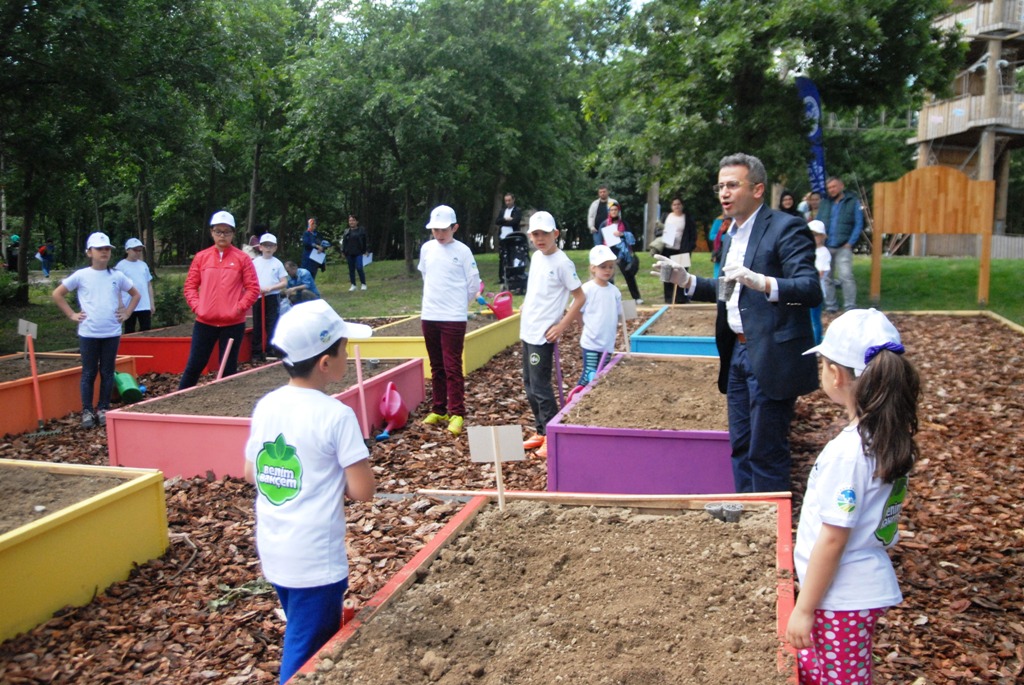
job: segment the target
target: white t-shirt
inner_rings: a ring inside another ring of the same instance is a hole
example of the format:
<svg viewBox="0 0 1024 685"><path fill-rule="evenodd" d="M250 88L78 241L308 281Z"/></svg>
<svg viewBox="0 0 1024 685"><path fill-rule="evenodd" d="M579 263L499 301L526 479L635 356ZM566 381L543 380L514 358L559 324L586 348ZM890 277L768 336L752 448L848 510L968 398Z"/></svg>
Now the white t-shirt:
<svg viewBox="0 0 1024 685"><path fill-rule="evenodd" d="M667 247L674 249L678 249L681 244L681 240L685 227L686 215L678 216L672 212L664 219L664 228L662 236L663 241Z"/></svg>
<svg viewBox="0 0 1024 685"><path fill-rule="evenodd" d="M93 338L102 338L119 337L122 331L122 324L117 318L117 311L120 306L121 294L134 287L132 281L122 272L110 269L99 270L89 267L73 272L61 282L70 291L76 291L80 308L88 317L78 324L77 332L80 337Z"/></svg>
<svg viewBox="0 0 1024 685"><path fill-rule="evenodd" d="M582 349L600 352L611 352L614 348L619 319L622 313L622 293L613 285L600 286L594 279L583 284L582 288L586 299L582 308L583 326L580 343Z"/></svg>
<svg viewBox="0 0 1024 685"><path fill-rule="evenodd" d="M500 225L500 231L499 238L502 239L506 237L512 233L514 229L508 225ZM506 220L511 220L514 207L505 207L503 214L503 218Z"/></svg>
<svg viewBox="0 0 1024 685"><path fill-rule="evenodd" d="M805 578L810 555L823 523L852 529L833 582L817 608L831 610L856 610L887 607L900 604L902 597L894 570L886 550L898 541L898 520L906 493L906 477L889 485L874 477L875 460L864 455L857 427L847 427L825 446L812 468L802 506L794 555L796 571L801 581Z"/></svg>
<svg viewBox="0 0 1024 685"><path fill-rule="evenodd" d="M528 277L526 295L520 310L520 337L525 343L538 345L546 343L545 331L560 321L564 314L568 297L572 291L582 286L573 263L563 251L557 249L552 255L545 255L538 250L533 253Z"/></svg>
<svg viewBox="0 0 1024 685"><path fill-rule="evenodd" d="M479 271L470 248L458 240L443 244L432 238L421 246L418 268L423 276L424 282L421 313L421 319L425 321L459 322L467 320L467 306L477 295L480 283Z"/></svg>
<svg viewBox="0 0 1024 685"><path fill-rule="evenodd" d="M261 288L267 288L280 283L282 278L287 279L287 273L282 262L274 256L267 258L261 255L253 258L253 262L258 278L259 284ZM276 291L270 296L278 296L280 292Z"/></svg>
<svg viewBox="0 0 1024 685"><path fill-rule="evenodd" d="M132 261L126 259L121 259L114 268L128 276L140 293L140 300L134 311L149 311L152 307L148 285L153 279L147 263L143 259ZM132 298L125 293L121 297L122 306L127 306Z"/></svg>
<svg viewBox="0 0 1024 685"><path fill-rule="evenodd" d="M317 390L284 386L259 399L253 413L250 435L245 448L245 458L256 466L256 543L265 576L270 582L290 588L317 587L335 583L347 577L348 565L345 544L346 529L343 496L346 484L344 469L369 457L356 417L348 406Z"/></svg>
<svg viewBox="0 0 1024 685"><path fill-rule="evenodd" d="M824 246L816 247L815 254L815 269L820 273L829 271L831 267L831 253L828 248Z"/></svg>

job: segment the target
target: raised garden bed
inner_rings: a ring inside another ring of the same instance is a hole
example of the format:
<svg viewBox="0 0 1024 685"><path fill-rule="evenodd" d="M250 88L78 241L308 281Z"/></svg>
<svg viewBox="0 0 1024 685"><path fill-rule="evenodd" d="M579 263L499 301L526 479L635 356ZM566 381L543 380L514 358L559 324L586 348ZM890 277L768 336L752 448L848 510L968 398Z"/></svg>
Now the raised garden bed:
<svg viewBox="0 0 1024 685"><path fill-rule="evenodd" d="M107 431L110 465L160 468L167 477L207 475L242 477L244 473L244 446L249 434L251 414L256 402L268 392L287 383L289 377L278 362L216 381L142 402L107 414ZM411 411L425 398L421 360L375 360L371 362L364 359L364 395L368 426L363 426L370 434L384 423L377 407L389 380L394 383L407 408ZM328 389L331 394L354 410L362 425L363 421L355 370L353 365L343 381Z"/></svg>
<svg viewBox="0 0 1024 685"><path fill-rule="evenodd" d="M734 492L725 398L717 389L718 360L704 357L680 357L676 359L655 359L618 355L598 375L594 382L574 397L547 426L548 446L548 491L643 494L705 494Z"/></svg>
<svg viewBox="0 0 1024 685"><path fill-rule="evenodd" d="M358 343L362 358L419 358L424 361L423 370L425 379L430 377L430 366L424 339L421 333L421 322L419 317L412 317L374 329L374 338L348 343L349 356L354 355L354 346ZM494 355L519 341L519 313L498 321L487 312L468 321L463 356L463 368L465 375L484 366Z"/></svg>
<svg viewBox="0 0 1024 685"><path fill-rule="evenodd" d="M138 373L182 373L187 363L191 346L192 323L122 335L118 352L127 355L137 355L136 365ZM252 358L251 343L251 320L249 320L239 350L238 363L249 362ZM216 373L219 367L219 345L215 345L204 372Z"/></svg>
<svg viewBox="0 0 1024 685"><path fill-rule="evenodd" d="M794 660L781 650L779 641L793 606L790 500L743 496L744 514L736 524L711 519L702 509L709 498L572 498L542 495L535 501L509 501L504 513L485 497L476 497L291 680L325 685L400 682L415 685L434 683L671 683L682 685L733 683L779 685L795 681Z"/></svg>
<svg viewBox="0 0 1024 685"><path fill-rule="evenodd" d="M43 623L62 607L84 605L114 582L127 578L134 566L160 556L169 545L162 474L158 471L45 463L0 459L0 481L4 482L5 499L2 520L15 527L0 534L0 575L3 579L3 609L0 613L0 642ZM64 489L63 498L54 495Z"/></svg>
<svg viewBox="0 0 1024 685"><path fill-rule="evenodd" d="M81 411L80 387L82 370L79 354L46 353L37 358L43 421L65 416L70 413ZM1 377L14 378L0 383L0 435L23 433L35 429L38 425L37 409L29 361L20 354L0 356L0 368L5 368ZM128 356L118 356L115 363L115 371L136 374L135 360ZM99 382L97 378L94 391L94 402L98 398Z"/></svg>
<svg viewBox="0 0 1024 685"><path fill-rule="evenodd" d="M706 304L690 304L675 306L663 306L653 316L630 337L630 352L693 355L718 357L718 352L715 342L715 321L717 314L717 306Z"/></svg>

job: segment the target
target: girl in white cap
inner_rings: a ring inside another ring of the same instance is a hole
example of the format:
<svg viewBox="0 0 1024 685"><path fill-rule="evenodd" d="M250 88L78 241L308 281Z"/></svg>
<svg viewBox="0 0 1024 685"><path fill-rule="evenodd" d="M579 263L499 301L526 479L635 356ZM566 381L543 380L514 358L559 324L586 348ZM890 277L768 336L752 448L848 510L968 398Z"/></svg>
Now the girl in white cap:
<svg viewBox="0 0 1024 685"><path fill-rule="evenodd" d="M53 300L67 317L78 324L82 369L80 389L83 410L81 424L83 428L93 428L98 424L104 426L114 383L115 363L123 322L132 314L140 299L140 293L124 273L111 269L109 265L112 247L107 235L100 231L89 235L86 251L91 263L89 267L77 270L62 281L52 293ZM65 298L72 291L76 291L81 311L75 313ZM94 409L93 397L97 371L100 378L99 397ZM122 306L121 293L128 293L130 297L127 306Z"/></svg>
<svg viewBox="0 0 1024 685"><path fill-rule="evenodd" d="M584 386L592 380L598 371L602 356L607 358L614 348L618 327L619 318L622 314L622 294L611 282L615 272L617 257L607 245L598 245L591 249L589 255L590 271L593 278L582 286L585 301L581 313L583 327L580 341L583 357L583 371L577 384L578 388Z"/></svg>
<svg viewBox="0 0 1024 685"><path fill-rule="evenodd" d="M871 309L847 311L830 325L822 343L804 353L821 355L821 384L828 397L845 408L849 425L822 450L811 472L801 510L794 558L801 589L786 630L786 638L798 651L800 683L853 685L872 683L872 640L875 624L886 608L903 600L887 550L898 540L898 519L907 493L908 475L919 452L915 440L920 382L916 368L905 359L899 333L882 313Z"/></svg>

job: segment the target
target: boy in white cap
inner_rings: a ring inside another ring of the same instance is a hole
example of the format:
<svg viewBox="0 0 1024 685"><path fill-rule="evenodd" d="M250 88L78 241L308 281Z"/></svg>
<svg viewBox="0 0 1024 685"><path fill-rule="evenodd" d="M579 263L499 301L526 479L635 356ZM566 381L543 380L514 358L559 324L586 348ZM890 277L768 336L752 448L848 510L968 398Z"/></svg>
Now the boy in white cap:
<svg viewBox="0 0 1024 685"><path fill-rule="evenodd" d="M422 244L418 268L423 276L424 282L421 312L421 325L431 369L432 404L431 411L421 422L427 425L436 425L446 421L448 431L457 436L462 432L465 413L463 364L462 360L468 315L467 305L476 298L480 283L479 272L470 248L453 237L458 228L455 211L450 206L440 205L433 209L426 227L434 238Z"/></svg>
<svg viewBox="0 0 1024 685"><path fill-rule="evenodd" d="M82 366L80 389L83 410L81 424L83 428L94 428L97 424L104 427L114 381L115 365L123 321L132 313L140 298L139 292L125 274L109 268L112 246L107 235L100 231L89 235L85 251L90 260L90 266L78 270L65 278L52 294L52 298L60 310L71 320L78 324L77 331L79 337ZM65 298L72 291L76 291L81 311L75 313ZM94 388L97 372L100 378L99 397L94 409ZM127 306L122 306L121 299L122 292L130 296Z"/></svg>
<svg viewBox="0 0 1024 685"><path fill-rule="evenodd" d="M256 486L256 541L264 575L276 590L287 618L279 681L285 683L340 627L343 598L348 586L348 560L346 554L344 497L368 502L375 493L375 481L358 421L352 409L325 393L328 385L342 380L347 370L346 342L351 338L369 338L373 331L366 325L346 323L323 299L297 304L282 316L271 343L283 354L283 365L290 378L288 384L267 394L256 404L245 450L245 478Z"/></svg>
<svg viewBox="0 0 1024 685"><path fill-rule="evenodd" d="M261 362L266 360L267 345L264 343L271 340L278 320L280 305L280 292L287 287L288 274L282 262L274 256L277 249L277 239L273 234L265 233L259 239L260 256L253 259L253 264L256 271L260 289L260 296L253 305L252 357L254 361Z"/></svg>
<svg viewBox="0 0 1024 685"><path fill-rule="evenodd" d="M592 380L597 373L602 356L607 357L613 351L617 334L619 319L622 315L622 298L620 290L612 285L610 280L614 277L617 258L612 249L605 245L598 245L591 249L589 255L590 271L593 278L582 286L585 299L581 312L583 327L580 342L583 358L583 370L577 385L584 386Z"/></svg>
<svg viewBox="0 0 1024 685"><path fill-rule="evenodd" d="M526 394L533 412L536 432L524 442L524 450L536 449L536 457L547 458L546 425L559 411L551 381L554 347L563 332L576 318L585 301L583 288L572 261L559 249L557 241L559 233L552 215L544 210L533 214L529 221L529 236L536 249L531 258L526 295L520 310L520 338L523 344L523 377ZM567 311L566 302L571 295L572 301Z"/></svg>
<svg viewBox="0 0 1024 685"><path fill-rule="evenodd" d="M216 344L223 360L228 341L232 341L224 368L224 376L233 375L237 369L238 352L244 336L246 315L260 294L259 282L251 258L232 244L235 228L234 216L225 211L218 211L211 216L210 231L214 244L196 254L191 263L184 285L184 295L195 316L189 358L179 383L179 390L195 386Z"/></svg>
<svg viewBox="0 0 1024 685"><path fill-rule="evenodd" d="M137 324L140 331L149 331L152 326L152 315L155 311L155 297L152 283L153 279L149 266L142 258L145 250L143 243L139 239L132 237L125 242L126 258L119 261L114 268L128 276L140 293L141 297L137 306L130 316L124 321L124 333L131 333L135 332ZM122 297L122 305L126 307L130 299L125 293Z"/></svg>
<svg viewBox="0 0 1024 685"><path fill-rule="evenodd" d="M826 229L824 223L818 220L812 220L807 223L816 243L815 256L815 268L818 272L823 294L826 289L825 279L829 277L831 270L831 251L825 246L826 238ZM823 334L821 311L821 304L810 310L815 343L821 345Z"/></svg>

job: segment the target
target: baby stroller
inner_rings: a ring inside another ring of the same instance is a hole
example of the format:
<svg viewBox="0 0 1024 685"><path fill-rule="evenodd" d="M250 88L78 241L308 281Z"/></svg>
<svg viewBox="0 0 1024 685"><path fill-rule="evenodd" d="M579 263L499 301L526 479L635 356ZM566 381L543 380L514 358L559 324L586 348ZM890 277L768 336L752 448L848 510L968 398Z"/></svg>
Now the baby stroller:
<svg viewBox="0 0 1024 685"><path fill-rule="evenodd" d="M499 241L499 277L504 289L518 295L525 294L527 282L527 266L529 262L529 246L527 237L523 232L515 231Z"/></svg>

